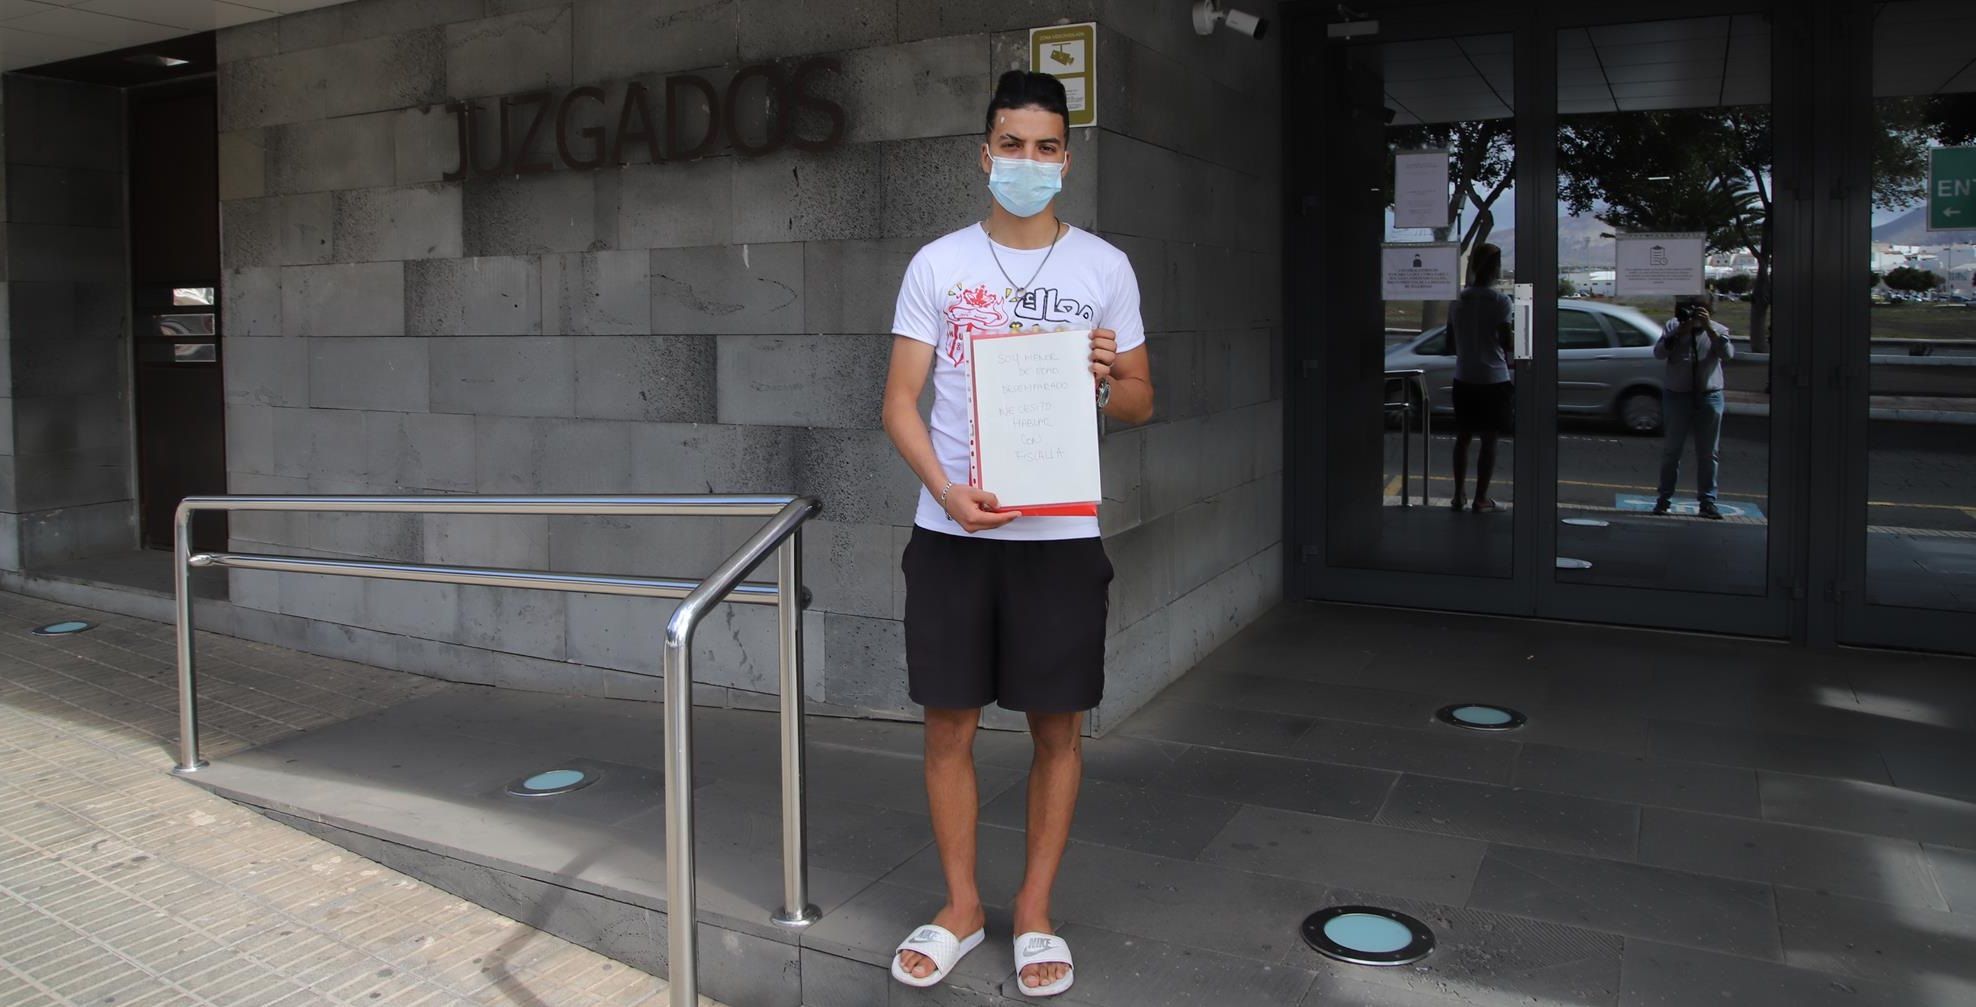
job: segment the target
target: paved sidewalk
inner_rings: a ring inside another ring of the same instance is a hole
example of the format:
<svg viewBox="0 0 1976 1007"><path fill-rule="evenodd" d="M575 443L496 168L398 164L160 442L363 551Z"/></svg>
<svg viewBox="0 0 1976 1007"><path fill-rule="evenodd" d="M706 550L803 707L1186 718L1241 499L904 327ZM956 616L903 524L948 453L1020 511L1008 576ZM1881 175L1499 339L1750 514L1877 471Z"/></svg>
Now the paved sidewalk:
<svg viewBox="0 0 1976 1007"><path fill-rule="evenodd" d="M462 1004L574 1007L664 1004L665 982L505 918L274 822L167 775L177 734L172 627L0 593L0 1004L16 1007L47 1005L365 1005L369 1007ZM204 633L199 637L203 736L209 759L455 686ZM98 628L71 638L38 638L28 632L32 626L70 618L93 620Z"/></svg>

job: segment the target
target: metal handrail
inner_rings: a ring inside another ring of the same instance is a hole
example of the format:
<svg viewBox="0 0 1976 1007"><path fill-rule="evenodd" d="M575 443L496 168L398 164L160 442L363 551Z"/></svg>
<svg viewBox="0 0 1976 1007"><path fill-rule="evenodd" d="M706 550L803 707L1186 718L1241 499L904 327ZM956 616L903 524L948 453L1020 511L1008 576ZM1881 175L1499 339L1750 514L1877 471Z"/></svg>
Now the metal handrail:
<svg viewBox="0 0 1976 1007"><path fill-rule="evenodd" d="M1422 378L1421 386L1418 390L1422 412L1421 449L1422 457L1421 502L1424 507L1429 503L1429 489L1431 474L1431 395L1425 386L1425 369L1386 370L1383 374L1384 380L1399 379L1402 391L1400 402L1384 401L1382 408L1399 407L1401 412L1402 454L1402 490L1400 507L1411 508L1410 476L1411 472L1410 445L1408 439L1411 433L1411 406L1415 390L1413 378Z"/></svg>
<svg viewBox="0 0 1976 1007"><path fill-rule="evenodd" d="M190 575L193 568L226 568L682 599L666 625L664 642L666 838L670 1007L697 1005L697 903L694 870L692 782L691 643L698 623L713 606L724 601L776 605L779 625L784 904L770 919L779 926L801 929L821 916L807 898L806 824L802 646L801 525L821 511L822 503L808 496L204 496L184 498L174 516L174 582L181 739L177 774L193 774L208 764L199 757ZM190 525L194 514L204 511L369 512L669 516L765 516L771 519L702 581L215 552L191 553ZM773 551L778 554L774 584L741 580Z"/></svg>

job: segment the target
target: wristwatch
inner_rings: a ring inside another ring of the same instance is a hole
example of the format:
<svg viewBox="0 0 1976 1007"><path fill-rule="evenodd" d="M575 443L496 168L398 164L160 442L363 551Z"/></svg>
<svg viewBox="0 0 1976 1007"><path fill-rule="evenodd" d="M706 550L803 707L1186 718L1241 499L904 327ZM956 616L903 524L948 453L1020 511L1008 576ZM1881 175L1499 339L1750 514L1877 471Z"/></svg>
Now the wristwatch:
<svg viewBox="0 0 1976 1007"><path fill-rule="evenodd" d="M1111 379L1107 378L1100 381L1096 393L1096 405L1101 410L1107 407L1111 394L1112 384Z"/></svg>

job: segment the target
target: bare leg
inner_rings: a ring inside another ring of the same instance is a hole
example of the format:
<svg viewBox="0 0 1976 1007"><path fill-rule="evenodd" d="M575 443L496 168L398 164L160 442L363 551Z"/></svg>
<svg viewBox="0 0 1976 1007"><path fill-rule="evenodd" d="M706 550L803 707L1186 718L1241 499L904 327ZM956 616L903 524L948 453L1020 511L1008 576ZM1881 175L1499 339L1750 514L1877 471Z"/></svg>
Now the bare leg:
<svg viewBox="0 0 1976 1007"><path fill-rule="evenodd" d="M925 777L935 839L949 891L948 903L935 915L933 922L962 939L984 926L985 917L976 879L978 796L971 746L979 719L979 709L958 710L927 708L925 712ZM902 951L899 955L906 972L923 979L937 969L932 961L916 952Z"/></svg>
<svg viewBox="0 0 1976 1007"><path fill-rule="evenodd" d="M1453 466L1454 489L1451 506L1458 511L1465 506L1466 500L1464 491L1469 447L1472 439L1470 432L1463 430L1457 433L1454 451ZM1486 469L1478 473L1478 497L1486 480Z"/></svg>
<svg viewBox="0 0 1976 1007"><path fill-rule="evenodd" d="M1028 718L1035 749L1027 791L1027 859L1023 884L1013 903L1015 933L1032 932L1054 933L1049 910L1051 893L1069 836L1081 775L1081 713L1053 714L1030 713ZM1043 986L1060 979L1069 969L1060 963L1043 963L1025 968L1019 980L1030 987Z"/></svg>
<svg viewBox="0 0 1976 1007"><path fill-rule="evenodd" d="M1482 434L1478 455L1475 488L1475 508L1478 512L1496 509L1496 503L1487 495L1496 461L1499 435L1493 431L1487 431Z"/></svg>

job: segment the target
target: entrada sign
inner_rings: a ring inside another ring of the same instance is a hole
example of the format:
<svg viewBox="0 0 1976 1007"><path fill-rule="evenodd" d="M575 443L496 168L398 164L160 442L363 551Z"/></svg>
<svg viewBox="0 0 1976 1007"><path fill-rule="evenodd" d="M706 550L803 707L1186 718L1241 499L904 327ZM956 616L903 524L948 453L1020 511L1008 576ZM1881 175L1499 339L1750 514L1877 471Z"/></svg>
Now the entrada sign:
<svg viewBox="0 0 1976 1007"><path fill-rule="evenodd" d="M790 146L807 151L830 149L841 141L847 119L843 107L808 91L818 73L839 71L839 61L821 56L800 62L786 76L782 64L764 63L740 68L722 91L696 73L665 77L661 95L634 81L615 94L597 86L578 87L559 94L547 90L503 97L498 102L498 145L493 163L482 163L483 110L478 102L461 101L450 104L456 123L459 163L444 179L548 172L558 163L574 171L630 163L627 153L642 150L652 163L690 159L714 152L723 138L744 156L761 156ZM760 129L744 129L740 117L744 89L753 81L761 81L774 112ZM680 137L681 113L696 96L707 108L706 125L699 137ZM828 120L829 131L819 138L796 135L792 116L796 108L805 108ZM607 125L580 125L574 120L600 110ZM545 134L554 137L554 160L536 148ZM654 114L654 102L663 102L663 128Z"/></svg>

